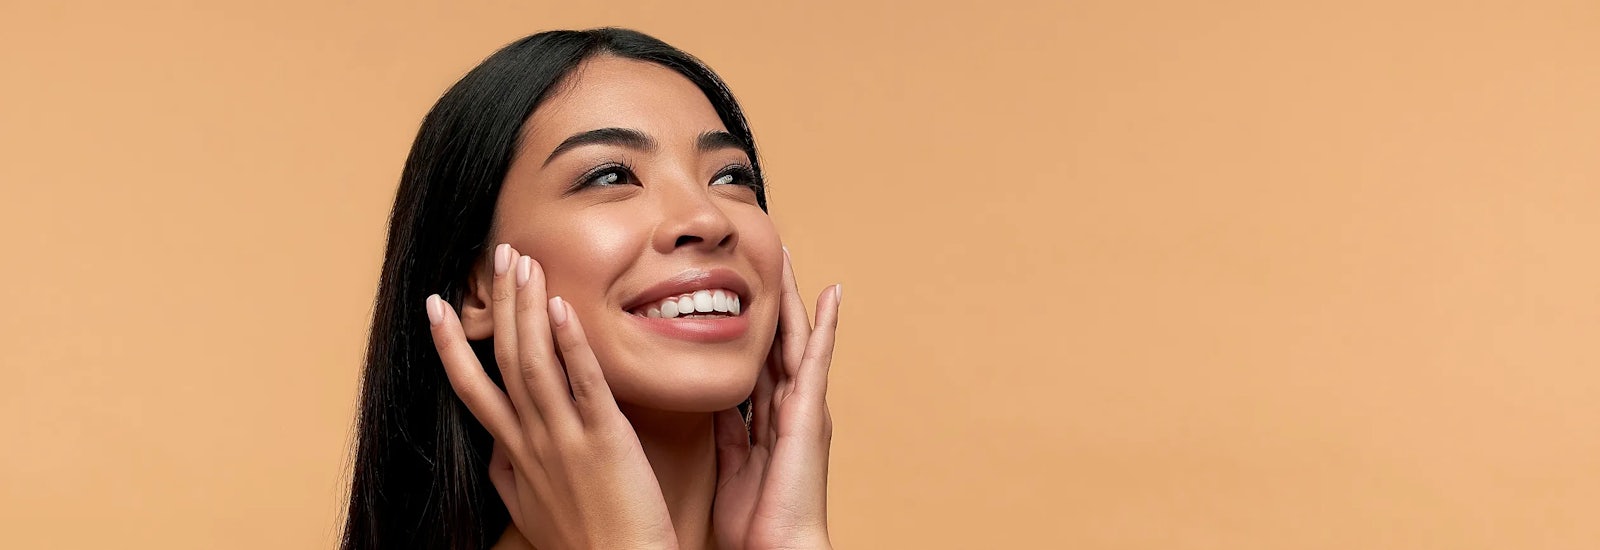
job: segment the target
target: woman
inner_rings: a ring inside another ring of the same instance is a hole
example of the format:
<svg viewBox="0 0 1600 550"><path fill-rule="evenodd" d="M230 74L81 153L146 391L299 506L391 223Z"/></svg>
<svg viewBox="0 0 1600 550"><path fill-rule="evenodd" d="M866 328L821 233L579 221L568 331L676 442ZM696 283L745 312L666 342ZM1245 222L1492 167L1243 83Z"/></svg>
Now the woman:
<svg viewBox="0 0 1600 550"><path fill-rule="evenodd" d="M817 300L818 322L813 330L766 206L765 190L749 125L724 83L698 60L651 37L621 28L537 33L497 51L455 84L426 116L404 169L392 217L364 376L351 499L343 543L344 548L828 548L825 497L830 421L824 397L841 290L830 286Z"/></svg>

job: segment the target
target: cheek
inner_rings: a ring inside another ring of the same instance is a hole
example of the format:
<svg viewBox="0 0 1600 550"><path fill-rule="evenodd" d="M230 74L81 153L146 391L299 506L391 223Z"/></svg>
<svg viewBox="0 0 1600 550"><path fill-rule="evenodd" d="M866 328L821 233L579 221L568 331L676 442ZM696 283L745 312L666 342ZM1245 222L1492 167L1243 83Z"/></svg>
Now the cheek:
<svg viewBox="0 0 1600 550"><path fill-rule="evenodd" d="M575 305L595 311L605 306L603 302L609 287L631 263L647 238L647 232L625 219L614 219L610 217L588 216L580 219L569 219L547 225L546 229L529 236L533 250L529 253L545 267L549 294L569 297Z"/></svg>
<svg viewBox="0 0 1600 550"><path fill-rule="evenodd" d="M783 294L782 271L784 259L783 244L770 217L757 210L756 214L738 221L743 237L742 242L743 254L758 278L758 297L775 302Z"/></svg>

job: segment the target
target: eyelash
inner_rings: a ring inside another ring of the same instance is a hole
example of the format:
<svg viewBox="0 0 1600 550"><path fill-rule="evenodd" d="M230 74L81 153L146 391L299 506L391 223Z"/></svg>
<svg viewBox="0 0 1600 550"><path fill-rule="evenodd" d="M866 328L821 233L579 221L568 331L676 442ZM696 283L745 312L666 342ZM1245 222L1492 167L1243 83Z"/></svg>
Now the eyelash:
<svg viewBox="0 0 1600 550"><path fill-rule="evenodd" d="M572 191L590 187L604 187L637 182L632 167L625 163L612 162L596 167L579 177ZM612 173L619 174L618 182L603 184L594 183L601 177Z"/></svg>
<svg viewBox="0 0 1600 550"><path fill-rule="evenodd" d="M611 162L597 167L581 175L571 191L592 187L607 187L616 185L637 184L637 178L631 166L625 163ZM726 167L713 176L712 182L716 182L726 176L733 176L733 181L727 185L738 185L750 188L754 190L760 190L763 186L757 177L753 168L742 164L734 164ZM619 174L617 181L609 183L595 183L602 177L610 174Z"/></svg>
<svg viewBox="0 0 1600 550"><path fill-rule="evenodd" d="M728 175L734 176L734 180L730 185L739 185L758 191L764 186L758 178L753 168L749 166L741 164L734 164L726 167L717 173L712 179L713 182L717 181Z"/></svg>

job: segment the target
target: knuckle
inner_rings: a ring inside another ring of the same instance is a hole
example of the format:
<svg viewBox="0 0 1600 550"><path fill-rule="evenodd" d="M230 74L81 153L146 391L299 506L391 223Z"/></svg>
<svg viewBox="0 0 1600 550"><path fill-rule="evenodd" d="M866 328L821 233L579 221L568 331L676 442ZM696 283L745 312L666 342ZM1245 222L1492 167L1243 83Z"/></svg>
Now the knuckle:
<svg viewBox="0 0 1600 550"><path fill-rule="evenodd" d="M492 287L491 298L494 303L503 303L514 298L516 294L514 285L509 284L497 284Z"/></svg>
<svg viewBox="0 0 1600 550"><path fill-rule="evenodd" d="M814 329L819 330L825 329L830 330L836 329L838 322L837 315L820 315L817 325Z"/></svg>
<svg viewBox="0 0 1600 550"><path fill-rule="evenodd" d="M436 349L441 357L446 357L456 349L456 343L443 332L442 329L437 328L433 330L432 338Z"/></svg>
<svg viewBox="0 0 1600 550"><path fill-rule="evenodd" d="M524 293L514 302L515 310L519 315L528 313L536 307L543 304L537 304L538 300L535 301L533 292L529 291Z"/></svg>
<svg viewBox="0 0 1600 550"><path fill-rule="evenodd" d="M589 349L586 339L571 335L567 330L562 330L557 338L557 344L564 356L570 356L576 353L587 353Z"/></svg>
<svg viewBox="0 0 1600 550"><path fill-rule="evenodd" d="M823 361L828 361L831 356L831 350L823 349L816 349L816 346L812 346L807 349L803 355L802 362Z"/></svg>
<svg viewBox="0 0 1600 550"><path fill-rule="evenodd" d="M551 426L549 437L556 449L571 450L578 450L586 447L589 443L587 434L581 429L574 427L570 427L563 425Z"/></svg>
<svg viewBox="0 0 1600 550"><path fill-rule="evenodd" d="M509 345L500 345L496 344L494 351L495 359L499 366L503 369L504 367L516 364L516 350Z"/></svg>
<svg viewBox="0 0 1600 550"><path fill-rule="evenodd" d="M569 384L574 400L583 400L592 397L594 390L593 384L585 377L569 377Z"/></svg>
<svg viewBox="0 0 1600 550"><path fill-rule="evenodd" d="M514 344L508 343L496 342L494 349L494 356L497 368L503 373L518 364Z"/></svg>
<svg viewBox="0 0 1600 550"><path fill-rule="evenodd" d="M531 357L524 357L517 361L518 369L522 376L524 382L530 384L536 382L538 378L537 372L540 368L539 362Z"/></svg>
<svg viewBox="0 0 1600 550"><path fill-rule="evenodd" d="M589 403L594 403L598 400L604 401L607 389L604 384L603 378L593 374L586 374L568 378L574 402ZM609 406L615 408L614 404Z"/></svg>

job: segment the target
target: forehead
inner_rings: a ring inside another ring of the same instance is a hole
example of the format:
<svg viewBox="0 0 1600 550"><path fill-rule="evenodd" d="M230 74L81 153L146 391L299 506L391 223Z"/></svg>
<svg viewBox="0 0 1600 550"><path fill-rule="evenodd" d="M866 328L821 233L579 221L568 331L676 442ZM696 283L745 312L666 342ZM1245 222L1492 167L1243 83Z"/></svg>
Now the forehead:
<svg viewBox="0 0 1600 550"><path fill-rule="evenodd" d="M574 133L603 128L629 128L641 131L669 147L691 144L703 131L726 129L706 96L695 84L674 70L648 62L603 55L583 62L551 90L555 93L535 110L526 127L526 143L528 151L547 153L563 140Z"/></svg>

